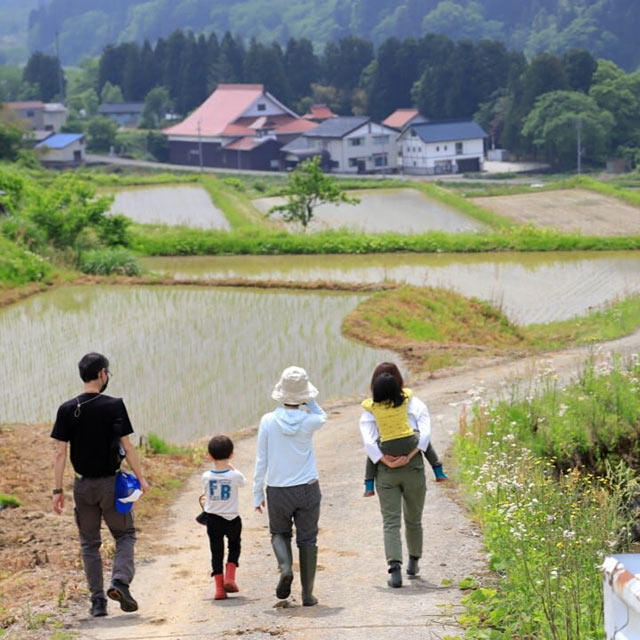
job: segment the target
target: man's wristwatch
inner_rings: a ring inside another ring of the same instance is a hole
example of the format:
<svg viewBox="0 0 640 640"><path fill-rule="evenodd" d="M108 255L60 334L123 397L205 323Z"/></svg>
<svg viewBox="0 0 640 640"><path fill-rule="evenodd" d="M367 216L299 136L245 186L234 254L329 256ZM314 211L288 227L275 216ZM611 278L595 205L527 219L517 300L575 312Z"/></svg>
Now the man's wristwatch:
<svg viewBox="0 0 640 640"><path fill-rule="evenodd" d="M61 494L63 493L63 489L61 488L55 488L52 490L52 494L55 495Z"/></svg>

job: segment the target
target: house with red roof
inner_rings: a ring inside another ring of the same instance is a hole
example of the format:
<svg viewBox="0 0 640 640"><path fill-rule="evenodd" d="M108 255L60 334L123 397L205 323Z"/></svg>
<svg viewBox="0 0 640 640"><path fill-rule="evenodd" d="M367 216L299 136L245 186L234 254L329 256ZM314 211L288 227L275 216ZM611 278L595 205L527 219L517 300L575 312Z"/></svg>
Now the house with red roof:
<svg viewBox="0 0 640 640"><path fill-rule="evenodd" d="M163 132L169 139L169 163L241 169L278 170L282 168L280 148L303 133L316 127L317 123L300 117L267 92L262 84L220 84L207 100L180 123L166 128Z"/></svg>
<svg viewBox="0 0 640 640"><path fill-rule="evenodd" d="M410 108L398 108L381 123L388 127L401 131L413 124L423 123L428 121L428 119L419 113L418 109Z"/></svg>
<svg viewBox="0 0 640 640"><path fill-rule="evenodd" d="M301 117L314 122L320 123L329 118L334 118L338 115L334 113L328 105L324 104L312 104L310 107L308 112Z"/></svg>

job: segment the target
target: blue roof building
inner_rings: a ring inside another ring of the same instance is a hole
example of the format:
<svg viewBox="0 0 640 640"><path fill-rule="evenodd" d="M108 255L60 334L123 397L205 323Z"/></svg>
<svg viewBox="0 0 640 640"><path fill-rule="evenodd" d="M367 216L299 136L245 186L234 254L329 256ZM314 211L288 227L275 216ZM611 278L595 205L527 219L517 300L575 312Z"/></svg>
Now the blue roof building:
<svg viewBox="0 0 640 640"><path fill-rule="evenodd" d="M41 148L46 147L50 149L64 149L75 142L84 140L84 134L68 133L58 133L50 136L36 145L35 148Z"/></svg>
<svg viewBox="0 0 640 640"><path fill-rule="evenodd" d="M35 149L39 151L41 162L46 166L71 166L83 163L85 159L85 135L76 133L61 133L52 135L35 145Z"/></svg>
<svg viewBox="0 0 640 640"><path fill-rule="evenodd" d="M399 168L403 173L427 175L482 171L484 162L486 133L478 124L471 120L451 120L447 121L434 121L412 124L403 131L398 139L398 160Z"/></svg>

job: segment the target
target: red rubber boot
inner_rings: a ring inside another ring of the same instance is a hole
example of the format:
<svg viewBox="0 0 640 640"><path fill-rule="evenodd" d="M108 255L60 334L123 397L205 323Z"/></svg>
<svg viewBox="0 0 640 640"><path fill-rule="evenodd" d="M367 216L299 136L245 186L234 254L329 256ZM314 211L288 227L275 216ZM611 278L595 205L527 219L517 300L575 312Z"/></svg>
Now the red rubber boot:
<svg viewBox="0 0 640 640"><path fill-rule="evenodd" d="M214 577L216 589L214 597L214 601L215 600L227 599L227 594L224 587L224 578L223 574L215 574Z"/></svg>
<svg viewBox="0 0 640 640"><path fill-rule="evenodd" d="M240 591L235 581L235 574L237 565L233 563L227 563L226 565L224 579L224 590L228 593L235 593Z"/></svg>

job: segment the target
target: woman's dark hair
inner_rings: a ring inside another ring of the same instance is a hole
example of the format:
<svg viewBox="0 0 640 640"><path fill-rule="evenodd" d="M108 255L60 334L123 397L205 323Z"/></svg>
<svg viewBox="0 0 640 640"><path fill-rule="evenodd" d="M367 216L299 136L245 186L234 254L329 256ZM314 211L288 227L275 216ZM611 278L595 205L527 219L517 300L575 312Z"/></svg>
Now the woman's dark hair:
<svg viewBox="0 0 640 640"><path fill-rule="evenodd" d="M389 373L382 373L374 380L372 385L373 399L374 403L387 403L395 407L401 406L406 399L401 387L398 383L396 377Z"/></svg>
<svg viewBox="0 0 640 640"><path fill-rule="evenodd" d="M232 440L228 437L224 435L216 435L209 440L208 449L209 453L214 460L224 460L229 458L233 452L234 448Z"/></svg>
<svg viewBox="0 0 640 640"><path fill-rule="evenodd" d="M390 362L382 362L375 368L372 375L371 384L371 390L373 391L374 383L377 377L384 373L392 375L396 380L400 389L404 388L404 383L403 378L398 368L394 363Z"/></svg>
<svg viewBox="0 0 640 640"><path fill-rule="evenodd" d="M99 373L103 368L109 371L109 362L107 358L101 354L95 352L91 352L82 357L78 364L79 374L84 383L97 379Z"/></svg>

